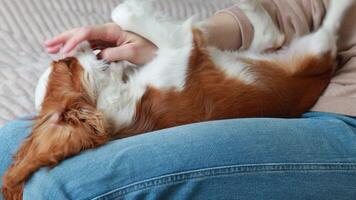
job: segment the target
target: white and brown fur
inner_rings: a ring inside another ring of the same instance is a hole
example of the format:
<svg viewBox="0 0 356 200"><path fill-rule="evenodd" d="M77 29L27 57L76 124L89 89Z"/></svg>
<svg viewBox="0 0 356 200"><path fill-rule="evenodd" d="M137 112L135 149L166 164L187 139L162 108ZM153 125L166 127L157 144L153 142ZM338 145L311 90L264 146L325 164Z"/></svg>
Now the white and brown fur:
<svg viewBox="0 0 356 200"><path fill-rule="evenodd" d="M45 166L53 167L62 160L83 150L97 147L112 139L126 137L147 132L196 122L234 118L257 117L296 117L309 109L317 100L330 81L336 61L336 51L337 34L344 12L354 0L332 0L330 8L322 27L316 32L295 40L292 44L277 52L265 53L267 49L278 48L283 37L270 19L257 0L239 0L241 7L255 28L255 36L250 49L243 51L225 52L207 45L201 28L192 28L191 19L183 23L173 22L159 16L150 16L155 12L151 6L141 1L127 1L116 8L112 15L113 20L125 30L134 32L145 37L154 43L159 49L153 61L143 66L135 68L132 73L126 73L122 63L113 63L109 65L97 59L90 48L81 48L71 57L54 62L41 78L36 93L36 105L40 111L34 122L32 133L24 142L14 157L14 161L3 178L3 194L7 200L22 199L22 193L25 181L38 169Z"/></svg>

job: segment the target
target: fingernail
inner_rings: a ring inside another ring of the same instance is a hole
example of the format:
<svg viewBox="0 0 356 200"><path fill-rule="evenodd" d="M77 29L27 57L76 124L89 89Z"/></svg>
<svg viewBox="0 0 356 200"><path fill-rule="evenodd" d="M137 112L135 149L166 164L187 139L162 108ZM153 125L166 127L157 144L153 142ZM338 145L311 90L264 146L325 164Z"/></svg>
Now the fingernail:
<svg viewBox="0 0 356 200"><path fill-rule="evenodd" d="M54 52L53 48L47 48L49 47L45 48L48 53L53 53Z"/></svg>

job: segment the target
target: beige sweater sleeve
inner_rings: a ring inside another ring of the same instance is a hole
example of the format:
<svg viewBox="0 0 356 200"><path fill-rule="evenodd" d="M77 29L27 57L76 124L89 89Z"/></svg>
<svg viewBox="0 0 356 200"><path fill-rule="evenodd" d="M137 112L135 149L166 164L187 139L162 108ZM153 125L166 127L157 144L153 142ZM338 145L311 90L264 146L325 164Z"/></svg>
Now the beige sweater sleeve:
<svg viewBox="0 0 356 200"><path fill-rule="evenodd" d="M263 6L269 14L277 26L286 36L286 43L290 42L294 37L304 35L318 28L321 24L326 12L326 7L323 0L262 0ZM217 12L220 13L224 12L233 16L240 27L241 32L242 44L242 48L247 48L251 43L253 39L254 32L253 28L248 19L239 8L237 5L224 10Z"/></svg>

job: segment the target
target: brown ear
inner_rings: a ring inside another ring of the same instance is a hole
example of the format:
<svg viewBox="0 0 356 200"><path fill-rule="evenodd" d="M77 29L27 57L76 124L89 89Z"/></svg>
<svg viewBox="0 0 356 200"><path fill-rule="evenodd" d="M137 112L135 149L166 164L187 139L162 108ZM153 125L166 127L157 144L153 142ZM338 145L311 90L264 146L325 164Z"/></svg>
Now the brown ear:
<svg viewBox="0 0 356 200"><path fill-rule="evenodd" d="M13 163L3 177L3 193L6 199L14 199L18 193L22 193L23 186L26 179L42 166L54 166L62 160L78 153L83 150L96 147L105 143L108 139L106 132L107 124L102 113L96 109L95 103L86 92L81 82L81 77L83 74L83 70L77 62L66 62L57 62L53 64L53 69L50 76L46 95L39 116L35 119L35 123L32 132L15 155Z"/></svg>
<svg viewBox="0 0 356 200"><path fill-rule="evenodd" d="M193 38L193 42L195 46L195 47L200 48L205 48L207 45L206 39L202 31L197 28L193 28L192 30Z"/></svg>

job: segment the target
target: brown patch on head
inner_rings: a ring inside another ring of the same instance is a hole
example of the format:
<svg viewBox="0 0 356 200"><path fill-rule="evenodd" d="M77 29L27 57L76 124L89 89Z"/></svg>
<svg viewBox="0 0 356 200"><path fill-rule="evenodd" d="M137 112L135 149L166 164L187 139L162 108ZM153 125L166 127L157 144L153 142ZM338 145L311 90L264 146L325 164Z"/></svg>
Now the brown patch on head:
<svg viewBox="0 0 356 200"><path fill-rule="evenodd" d="M108 126L102 113L96 109L96 103L94 99L90 97L83 84L82 79L84 70L76 58L67 58L53 63L52 64L52 71L49 77L46 94L43 102L41 111L35 120L35 124L31 134L24 142L14 158L14 162L5 174L3 178L3 190L5 198L10 199L19 195L17 191L21 191L25 180L34 172L41 167L46 166L53 166L65 158L76 154L83 150L96 147L106 142L108 138L106 133Z"/></svg>

